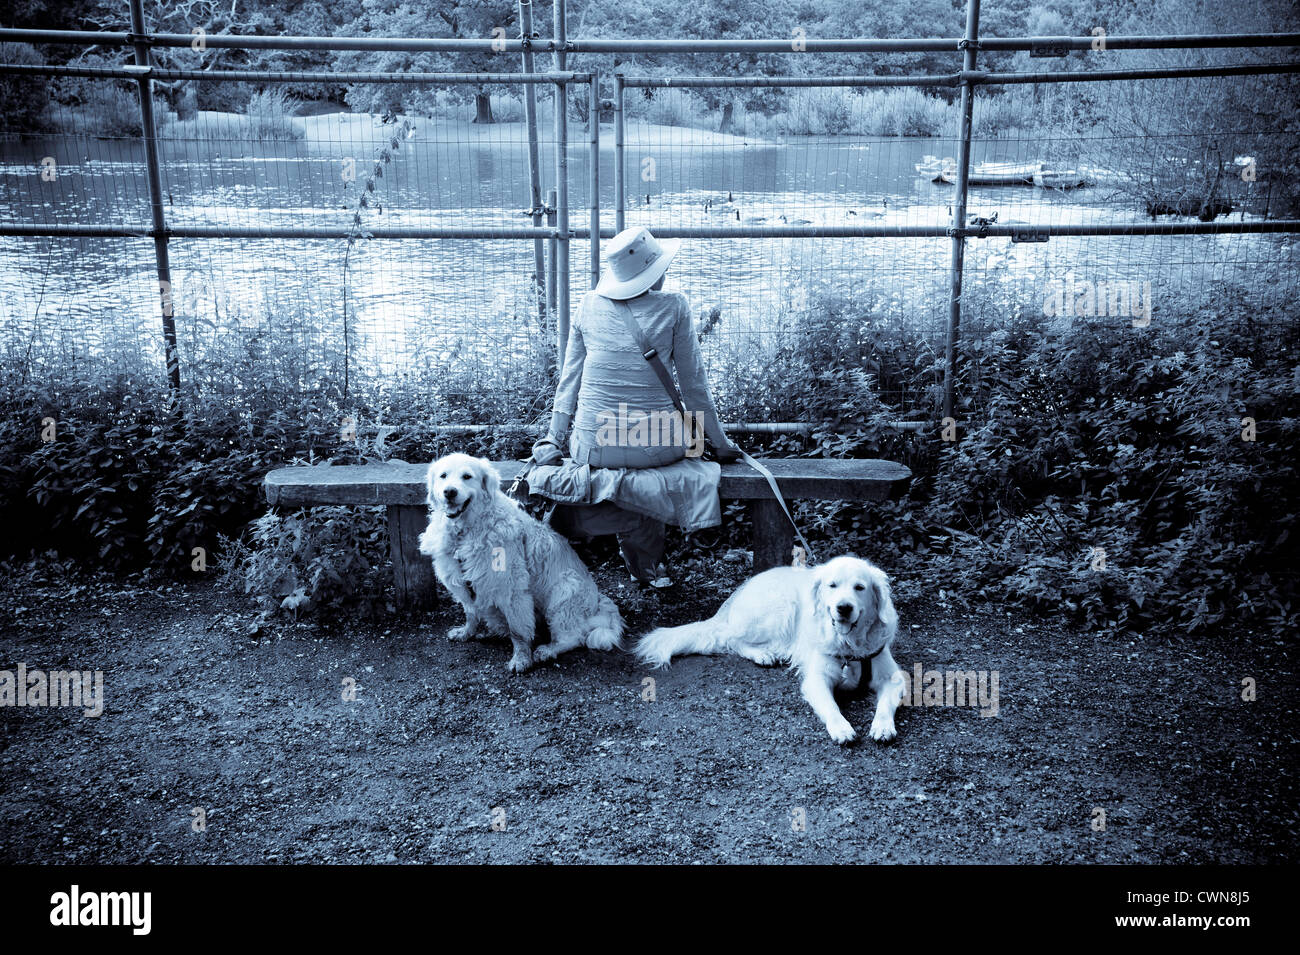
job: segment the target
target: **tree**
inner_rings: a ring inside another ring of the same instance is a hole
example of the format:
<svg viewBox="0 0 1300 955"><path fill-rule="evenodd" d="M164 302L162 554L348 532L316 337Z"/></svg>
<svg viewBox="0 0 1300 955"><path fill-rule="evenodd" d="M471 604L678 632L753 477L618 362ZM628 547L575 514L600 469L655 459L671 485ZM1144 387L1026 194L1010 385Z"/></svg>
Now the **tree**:
<svg viewBox="0 0 1300 955"><path fill-rule="evenodd" d="M517 35L517 9L512 0L443 0L432 7L400 0L364 0L361 12L344 30L350 35L401 36L491 40L495 30L505 31L497 34L512 38ZM339 56L339 68L354 70L484 73L497 72L514 72L518 67L517 55L492 52L414 53L393 51L377 54L352 52ZM409 86L361 84L348 89L348 102L355 108L390 114L400 111L418 99ZM475 122L492 122L489 87L475 91Z"/></svg>

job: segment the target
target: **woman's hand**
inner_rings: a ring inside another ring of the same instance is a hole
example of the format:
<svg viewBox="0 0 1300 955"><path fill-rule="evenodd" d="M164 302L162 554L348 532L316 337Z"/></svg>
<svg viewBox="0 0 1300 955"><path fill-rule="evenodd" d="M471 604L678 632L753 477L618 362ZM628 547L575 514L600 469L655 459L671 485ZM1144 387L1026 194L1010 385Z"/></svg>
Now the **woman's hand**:
<svg viewBox="0 0 1300 955"><path fill-rule="evenodd" d="M724 447L715 448L714 455L716 460L722 463L730 463L739 460L741 457L740 449L729 440Z"/></svg>
<svg viewBox="0 0 1300 955"><path fill-rule="evenodd" d="M563 457L562 453L551 437L547 436L534 444L532 450L532 455L535 462L540 465L551 465L560 463Z"/></svg>
<svg viewBox="0 0 1300 955"><path fill-rule="evenodd" d="M545 436L533 445L532 452L534 461L540 465L559 464L563 457L562 448L571 425L572 415L556 410L552 415L550 426Z"/></svg>

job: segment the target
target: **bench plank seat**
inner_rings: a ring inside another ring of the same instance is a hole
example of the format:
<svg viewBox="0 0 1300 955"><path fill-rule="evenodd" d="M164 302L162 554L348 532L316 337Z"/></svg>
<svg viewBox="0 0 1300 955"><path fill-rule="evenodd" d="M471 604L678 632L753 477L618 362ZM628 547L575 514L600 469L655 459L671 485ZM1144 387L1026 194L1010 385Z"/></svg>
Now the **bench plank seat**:
<svg viewBox="0 0 1300 955"><path fill-rule="evenodd" d="M425 479L428 465L389 462L363 465L286 467L268 472L263 483L267 500L272 506L378 505L387 507L394 577L399 599L404 605L428 606L437 594L430 561L416 551L416 537L427 521ZM787 502L798 499L857 501L880 501L900 493L912 477L909 468L895 462L875 459L851 460L776 458L763 460L776 479ZM793 531L763 476L742 461L722 465L719 494L722 499L747 500L753 526L754 572L790 562ZM524 466L521 461L493 462L506 487Z"/></svg>

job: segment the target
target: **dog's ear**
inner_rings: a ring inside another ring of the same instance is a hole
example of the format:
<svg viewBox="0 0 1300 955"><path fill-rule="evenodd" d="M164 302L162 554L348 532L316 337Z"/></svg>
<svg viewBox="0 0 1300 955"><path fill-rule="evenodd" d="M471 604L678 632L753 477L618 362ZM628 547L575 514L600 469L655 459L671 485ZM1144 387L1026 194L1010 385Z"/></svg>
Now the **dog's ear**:
<svg viewBox="0 0 1300 955"><path fill-rule="evenodd" d="M812 568L812 580L811 597L813 602L813 606L818 609L822 608L823 588L823 569L824 565Z"/></svg>
<svg viewBox="0 0 1300 955"><path fill-rule="evenodd" d="M426 487L427 491L426 498L426 505L430 507L435 507L434 488L438 461L435 461L430 464L426 474Z"/></svg>
<svg viewBox="0 0 1300 955"><path fill-rule="evenodd" d="M892 640L896 633L898 624L898 616L892 600L891 588L887 577L882 571L875 575L874 587L879 624L886 630L886 640Z"/></svg>
<svg viewBox="0 0 1300 955"><path fill-rule="evenodd" d="M484 459L479 459L478 464L481 470L481 483L484 490L490 497L496 495L500 489L500 479L497 471L491 461Z"/></svg>

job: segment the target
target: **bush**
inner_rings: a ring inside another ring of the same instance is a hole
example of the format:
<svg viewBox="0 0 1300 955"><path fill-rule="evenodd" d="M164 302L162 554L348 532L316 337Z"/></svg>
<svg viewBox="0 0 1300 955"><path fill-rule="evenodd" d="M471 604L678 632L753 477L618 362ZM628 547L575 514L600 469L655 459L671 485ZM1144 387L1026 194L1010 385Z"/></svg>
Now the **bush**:
<svg viewBox="0 0 1300 955"><path fill-rule="evenodd" d="M246 109L246 128L251 138L263 140L294 140L304 137L304 130L294 119L298 108L297 104L281 87L271 87L252 95Z"/></svg>
<svg viewBox="0 0 1300 955"><path fill-rule="evenodd" d="M855 550L880 562L908 586L955 599L1068 614L1097 627L1208 629L1228 622L1292 628L1297 622L1294 567L1300 561L1295 446L1300 434L1295 356L1300 339L1283 280L1260 274L1262 292L1231 287L1164 300L1150 328L1097 320L1049 326L1029 291L969 283L959 356L960 441L943 442L937 425L912 433L890 427L899 418L936 422L940 416L941 349L925 329L900 319L889 287L856 289L852 298L818 290L785 317L767 346L723 361L713 383L727 420L803 420L817 423L811 436L769 438L766 453L894 459L911 466L915 478L903 499L877 504L797 503L800 523L823 554ZM531 392L509 390L492 355L445 354L418 379L363 381L346 399L337 391L338 360L268 322L255 343L225 334L190 371L177 415L156 372L131 364L91 380L45 373L40 377L11 357L0 380L0 511L10 554L46 553L120 569L189 574L196 546L267 610L321 610L381 604L387 571L380 511L330 508L267 516L260 483L266 470L300 461L347 463L394 458L426 462L454 448L492 457L523 456L547 419L555 374L547 335L527 376ZM743 519L729 506L729 524L710 540L745 547ZM472 435L437 432L437 422L509 423ZM358 442L343 442L339 430L346 415L356 419ZM57 440L41 441L42 420L56 418ZM1242 441L1241 420L1257 421L1258 440Z"/></svg>
<svg viewBox="0 0 1300 955"><path fill-rule="evenodd" d="M818 304L832 320L802 324L782 366L764 373L810 383L799 399L824 422L812 439L824 456L887 457L909 464L916 477L905 499L874 507L870 521L855 505L802 506L806 522L839 551L855 546L934 593L1069 614L1097 627L1205 629L1231 622L1288 627L1296 624L1295 585L1298 474L1291 450L1300 434L1294 355L1300 336L1279 294L1268 307L1248 313L1240 304L1245 290L1225 288L1210 302L1170 303L1150 329L1088 321L1057 331L1031 311L1005 318L973 315L968 327L987 330L961 344L961 440L946 444L935 430L903 435L888 426L904 409L885 406L875 396L882 376L910 383L917 394L934 385L933 368L902 328L888 324L869 305ZM1258 441L1242 440L1242 418L1258 421Z"/></svg>
<svg viewBox="0 0 1300 955"><path fill-rule="evenodd" d="M784 133L792 135L935 136L941 134L951 122L954 108L940 99L913 88L869 89L861 92L841 87L824 88L814 87L794 90L787 95L785 108L776 119L777 126Z"/></svg>
<svg viewBox="0 0 1300 955"><path fill-rule="evenodd" d="M6 127L13 130L24 131L39 128L47 104L49 82L48 77L12 75L0 75L0 116L4 117ZM20 65L44 65L45 60L31 44L0 42L0 63Z"/></svg>
<svg viewBox="0 0 1300 955"><path fill-rule="evenodd" d="M1000 94L991 94L981 90L975 97L973 110L972 125L975 136L995 136L1011 131L1032 129L1046 122L1044 106L1036 107L1031 97L1021 88L1013 92L1004 92ZM1053 105L1056 100L1049 100Z"/></svg>
<svg viewBox="0 0 1300 955"><path fill-rule="evenodd" d="M325 507L283 515L272 511L253 521L247 541L224 539L223 581L226 585L251 597L265 612L289 611L294 613L343 608L357 600L373 608L383 590L382 577L387 556L387 527L382 508Z"/></svg>
<svg viewBox="0 0 1300 955"><path fill-rule="evenodd" d="M630 89L625 96L625 106L630 117L649 124L680 127L706 128L711 126L710 111L702 98L697 94L685 89L656 89L644 88L640 91Z"/></svg>

